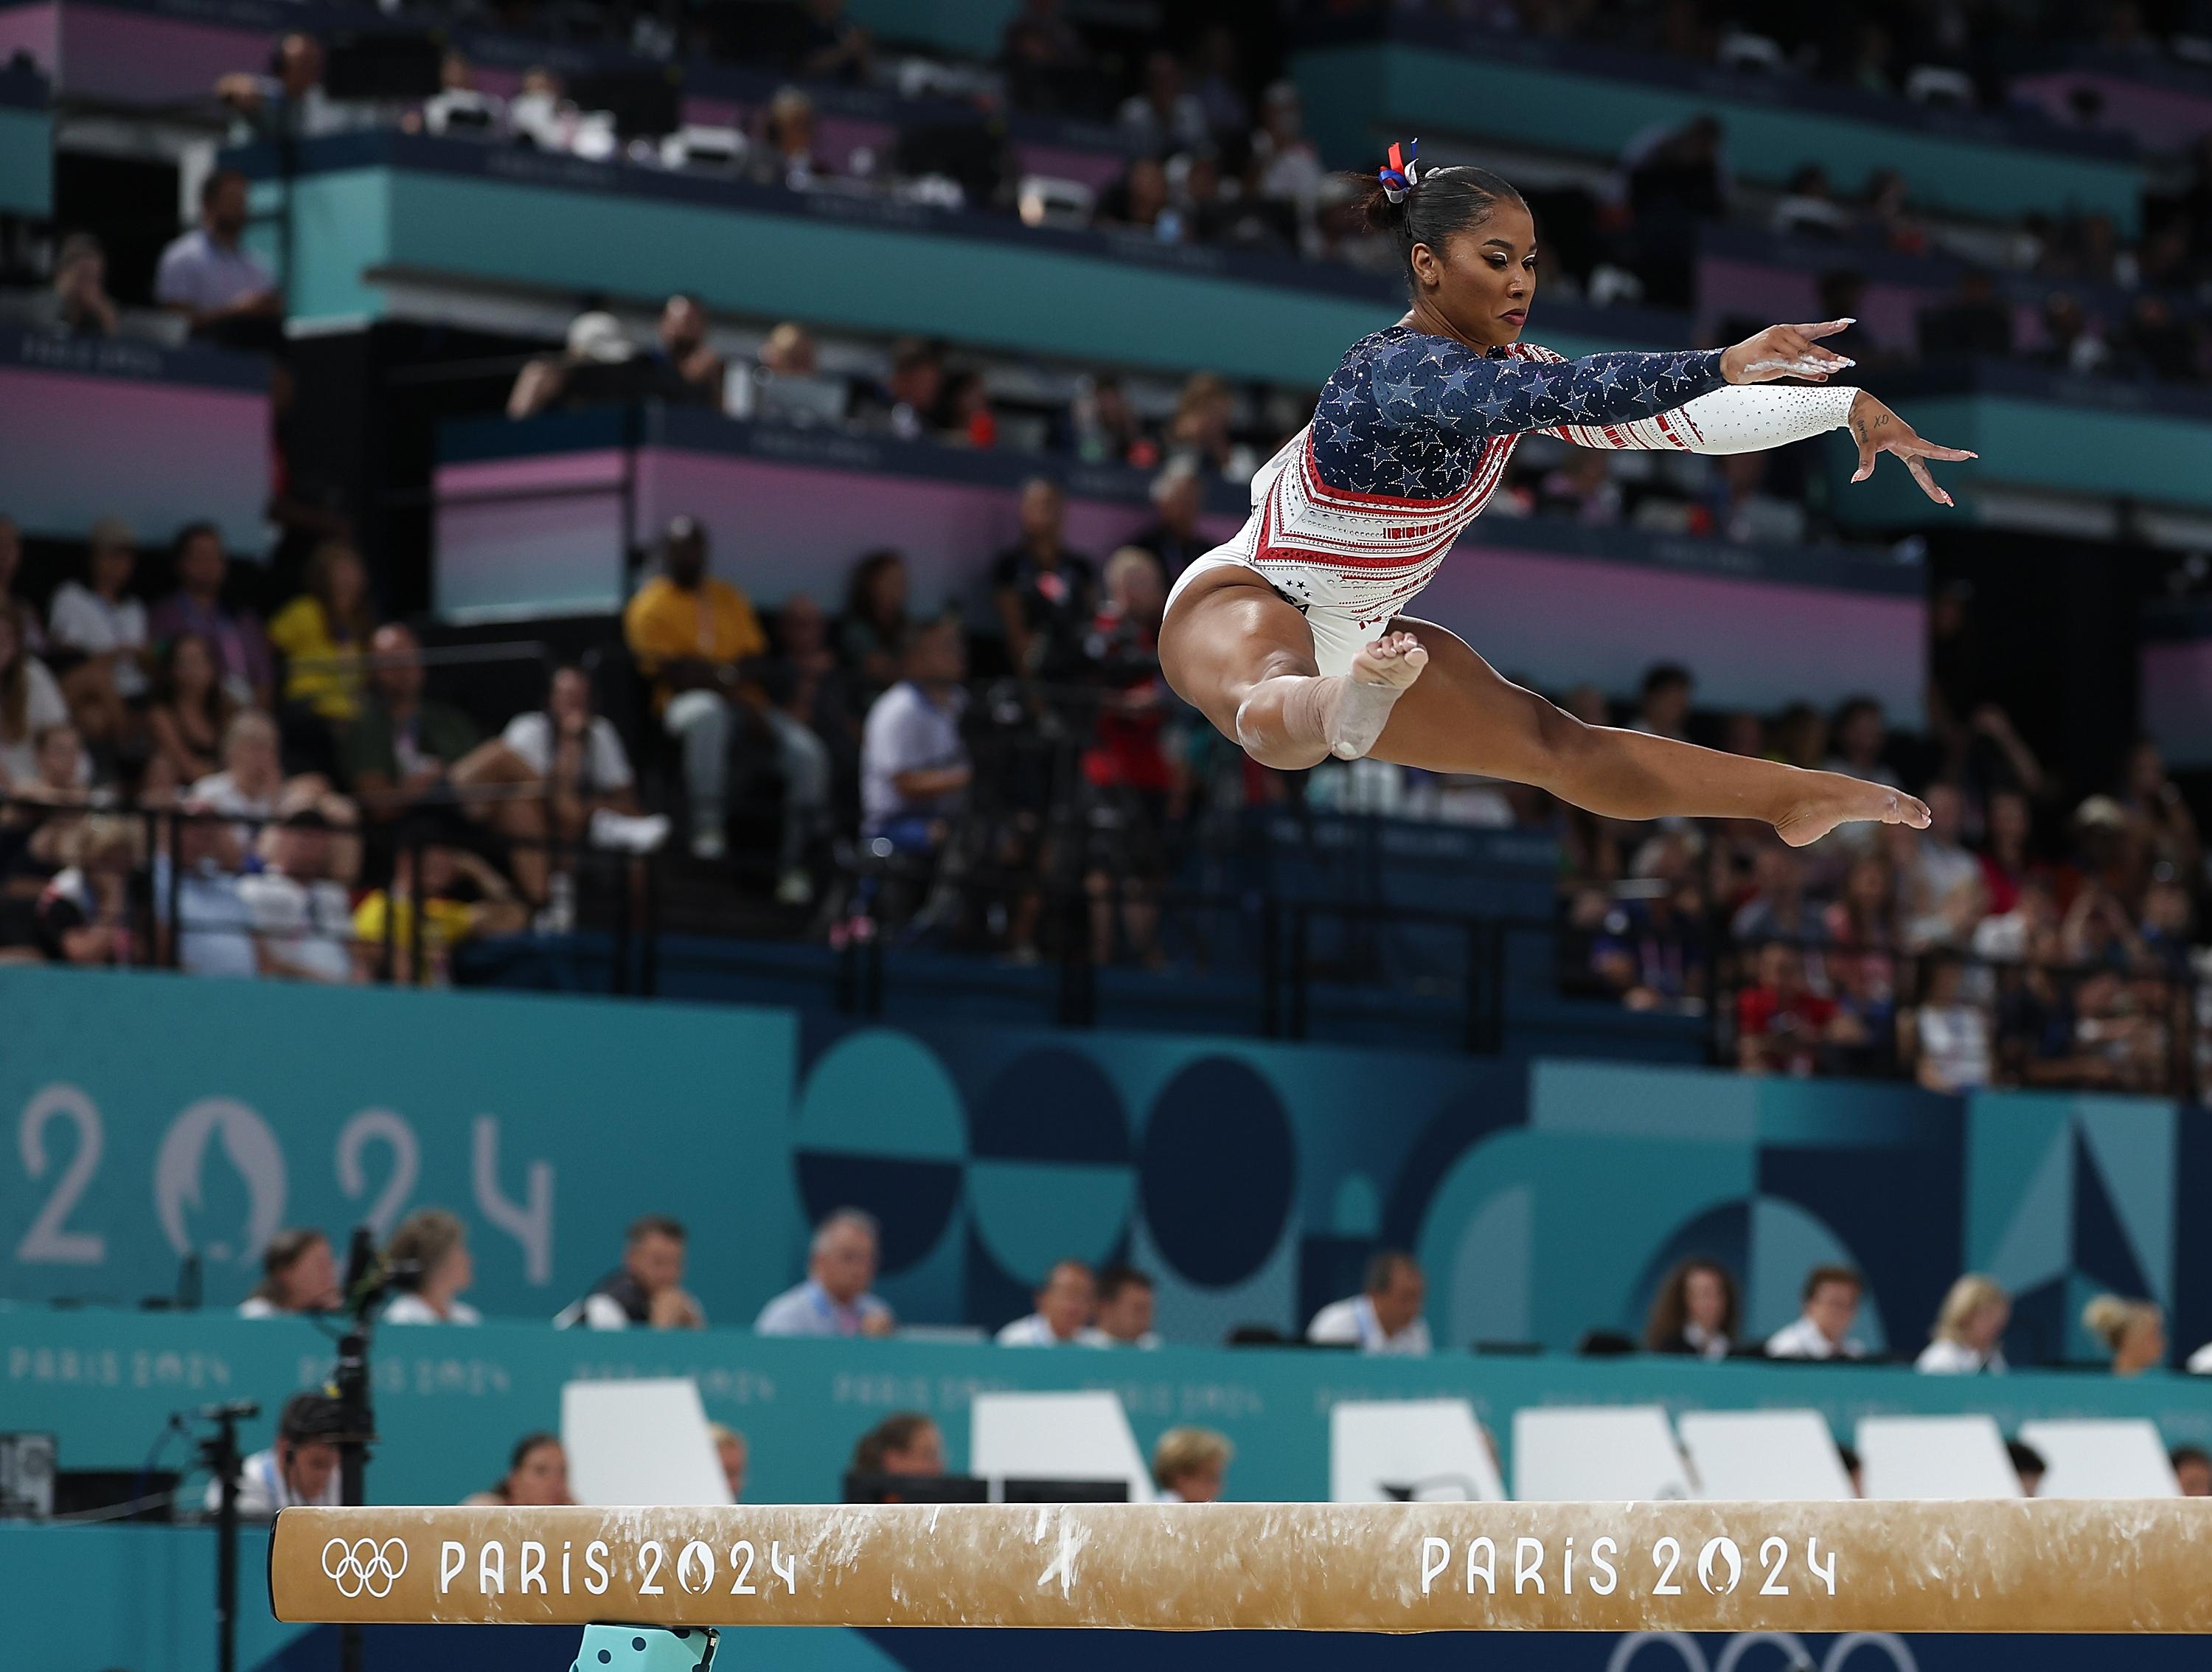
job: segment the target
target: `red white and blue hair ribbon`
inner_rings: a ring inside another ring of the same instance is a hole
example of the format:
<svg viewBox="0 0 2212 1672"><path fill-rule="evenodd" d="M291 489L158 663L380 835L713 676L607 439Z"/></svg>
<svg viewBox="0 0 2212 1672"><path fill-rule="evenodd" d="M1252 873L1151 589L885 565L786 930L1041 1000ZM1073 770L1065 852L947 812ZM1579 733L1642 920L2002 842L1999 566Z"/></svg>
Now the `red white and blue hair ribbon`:
<svg viewBox="0 0 2212 1672"><path fill-rule="evenodd" d="M1377 172L1388 201L1395 204L1402 203L1408 192L1419 185L1417 158L1418 138L1401 145L1394 142L1389 151L1387 164Z"/></svg>

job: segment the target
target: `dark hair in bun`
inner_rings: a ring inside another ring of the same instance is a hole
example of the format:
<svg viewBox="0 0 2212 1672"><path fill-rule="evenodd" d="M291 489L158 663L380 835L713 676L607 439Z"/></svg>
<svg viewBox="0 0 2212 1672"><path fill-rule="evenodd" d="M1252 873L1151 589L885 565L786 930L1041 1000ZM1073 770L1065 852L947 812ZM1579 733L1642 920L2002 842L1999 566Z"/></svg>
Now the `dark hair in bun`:
<svg viewBox="0 0 2212 1672"><path fill-rule="evenodd" d="M1403 191L1398 202L1391 201L1390 190L1380 179L1368 178L1362 205L1365 223L1370 229L1391 235L1396 241L1409 288L1413 285L1412 250L1416 244L1425 244L1440 253L1451 236L1484 223L1500 200L1526 206L1518 191L1498 175L1471 165L1450 165L1419 169L1417 180Z"/></svg>

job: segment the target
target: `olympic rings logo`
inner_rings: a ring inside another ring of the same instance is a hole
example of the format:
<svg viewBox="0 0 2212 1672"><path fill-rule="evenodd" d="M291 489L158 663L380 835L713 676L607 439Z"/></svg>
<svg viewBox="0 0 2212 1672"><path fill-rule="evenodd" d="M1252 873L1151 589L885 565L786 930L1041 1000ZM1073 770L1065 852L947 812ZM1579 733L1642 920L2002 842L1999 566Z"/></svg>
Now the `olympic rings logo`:
<svg viewBox="0 0 2212 1672"><path fill-rule="evenodd" d="M379 1599L386 1597L407 1567L408 1553L404 1542L395 1536L380 1544L366 1537L350 1545L344 1539L334 1537L326 1544L322 1553L322 1570L336 1584L341 1595L350 1599L365 1594Z"/></svg>
<svg viewBox="0 0 2212 1672"><path fill-rule="evenodd" d="M1811 1669L1816 1663L1796 1633L1756 1631L1731 1635L1714 1661L1709 1663L1695 1637L1679 1632L1627 1633L1620 1638L1607 1664L1607 1672L1628 1672L1644 1648L1655 1644L1666 1645L1680 1656L1684 1672L1735 1672L1747 1651L1761 1645L1771 1645L1784 1657L1784 1667ZM1887 1657L1892 1672L1920 1672L1909 1645L1900 1636L1886 1632L1850 1632L1836 1636L1818 1672L1849 1672L1849 1664L1860 1649L1876 1650Z"/></svg>

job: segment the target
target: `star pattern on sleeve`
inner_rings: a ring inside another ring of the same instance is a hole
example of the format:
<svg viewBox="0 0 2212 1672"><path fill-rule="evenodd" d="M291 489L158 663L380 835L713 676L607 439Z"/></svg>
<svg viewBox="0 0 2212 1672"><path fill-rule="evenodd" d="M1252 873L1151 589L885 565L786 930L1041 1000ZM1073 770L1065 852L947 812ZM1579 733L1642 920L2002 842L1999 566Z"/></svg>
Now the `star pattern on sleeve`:
<svg viewBox="0 0 2212 1672"><path fill-rule="evenodd" d="M1354 344L1323 391L1310 429L1315 463L1324 483L1342 491L1418 499L1446 499L1462 489L1480 467L1486 441L1558 426L1623 424L1650 417L1723 386L1717 350L1601 354L1569 362L1533 344L1482 354L1454 342L1393 326Z"/></svg>

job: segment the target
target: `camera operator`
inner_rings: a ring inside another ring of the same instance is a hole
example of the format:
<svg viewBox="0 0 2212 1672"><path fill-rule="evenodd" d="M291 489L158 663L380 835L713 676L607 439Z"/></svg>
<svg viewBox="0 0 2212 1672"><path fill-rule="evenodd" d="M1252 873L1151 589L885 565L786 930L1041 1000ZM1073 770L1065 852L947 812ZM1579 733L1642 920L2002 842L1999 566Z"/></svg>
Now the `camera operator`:
<svg viewBox="0 0 2212 1672"><path fill-rule="evenodd" d="M341 1503L340 1456L336 1441L346 1430L346 1418L340 1402L323 1393L312 1391L295 1395L283 1407L274 1445L245 1458L239 1471L238 1512L242 1518L270 1519L283 1509L299 1505L334 1506ZM204 1505L210 1514L219 1508L221 1481L210 1482Z"/></svg>

